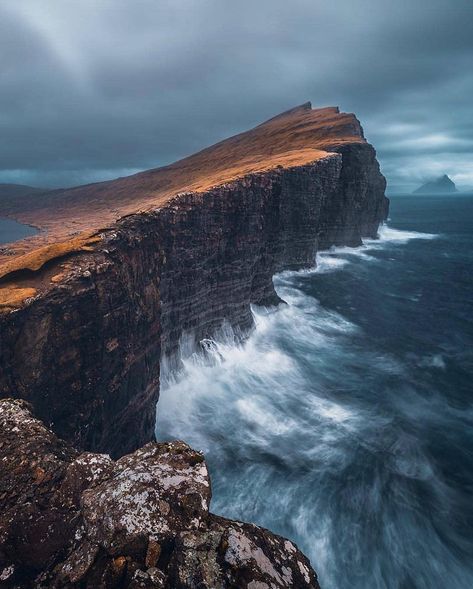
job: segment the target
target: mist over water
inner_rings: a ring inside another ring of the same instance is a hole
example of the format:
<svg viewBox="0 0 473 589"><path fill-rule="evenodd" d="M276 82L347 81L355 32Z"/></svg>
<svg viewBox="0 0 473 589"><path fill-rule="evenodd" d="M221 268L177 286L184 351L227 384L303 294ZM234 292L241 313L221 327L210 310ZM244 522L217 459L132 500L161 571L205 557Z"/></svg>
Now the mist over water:
<svg viewBox="0 0 473 589"><path fill-rule="evenodd" d="M473 361L472 265L473 259L473 197L464 196L392 198L390 222L380 230L380 239L366 242L360 249L338 248L318 255L316 270L280 274L275 279L276 290L287 303L274 311L254 308L256 329L244 345L235 345L232 331L224 328L215 341L206 342L207 353L187 356L181 375L165 374L158 408L157 439L181 438L204 452L211 472L213 488L212 512L254 522L292 539L311 559L323 589L435 589L473 588L473 410L472 403Z"/></svg>

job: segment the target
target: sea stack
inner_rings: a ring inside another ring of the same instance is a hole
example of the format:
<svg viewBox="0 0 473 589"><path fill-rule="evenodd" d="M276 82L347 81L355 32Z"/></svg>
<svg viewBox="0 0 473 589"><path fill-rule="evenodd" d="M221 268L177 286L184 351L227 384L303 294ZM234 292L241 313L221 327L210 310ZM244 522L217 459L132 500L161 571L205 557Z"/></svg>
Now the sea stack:
<svg viewBox="0 0 473 589"><path fill-rule="evenodd" d="M448 175L443 175L436 179L428 182L424 184L414 191L414 194L445 194L454 193L458 192L454 182L450 179Z"/></svg>
<svg viewBox="0 0 473 589"><path fill-rule="evenodd" d="M174 164L112 181L63 190L0 200L0 216L37 226L41 233L6 246L0 251L0 397L18 399L2 401L0 417L12 433L0 443L0 459L13 466L0 477L0 534L6 547L0 551L0 574L9 587L162 587L167 588L205 586L234 587L318 587L314 572L294 545L258 527L220 519L209 513L210 489L203 457L179 441L167 446L153 442L162 360L172 367L182 336L195 343L212 336L226 321L242 339L253 329L252 305L276 305L280 302L271 279L276 272L313 267L317 251L336 245L358 246L364 237L375 238L389 207L374 147L367 143L357 117L332 108L313 109L308 102ZM125 472L137 483L121 494L127 484ZM7 543L20 536L22 546ZM29 533L25 521L36 521Z"/></svg>

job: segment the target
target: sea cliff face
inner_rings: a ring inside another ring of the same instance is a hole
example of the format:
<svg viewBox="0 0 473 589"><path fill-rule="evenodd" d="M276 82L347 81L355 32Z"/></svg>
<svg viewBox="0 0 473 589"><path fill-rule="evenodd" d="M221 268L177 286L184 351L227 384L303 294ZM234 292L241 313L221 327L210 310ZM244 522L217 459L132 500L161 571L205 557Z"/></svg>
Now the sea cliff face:
<svg viewBox="0 0 473 589"><path fill-rule="evenodd" d="M172 358L183 335L196 341L209 337L226 321L237 333L246 334L252 328L251 304L275 305L278 301L271 278L277 271L313 266L317 249L337 245L358 245L363 237L375 237L379 223L386 217L387 208L382 177L371 145L348 146L312 164L249 175L237 181L199 193L180 194L155 211L127 216L102 233L100 243L93 253L79 253L64 261L54 262L43 271L50 282L45 293L28 301L22 308L0 315L0 395L24 397L34 405L36 414L60 435L82 449L108 452L115 456L132 451L154 438L155 404L159 395L160 358Z"/></svg>

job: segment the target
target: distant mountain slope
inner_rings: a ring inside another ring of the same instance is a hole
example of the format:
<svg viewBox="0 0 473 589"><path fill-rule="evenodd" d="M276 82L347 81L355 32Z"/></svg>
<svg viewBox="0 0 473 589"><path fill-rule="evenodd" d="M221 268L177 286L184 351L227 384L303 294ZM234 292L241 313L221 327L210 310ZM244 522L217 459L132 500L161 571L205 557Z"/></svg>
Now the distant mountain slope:
<svg viewBox="0 0 473 589"><path fill-rule="evenodd" d="M441 194L454 193L458 192L454 182L446 174L436 179L428 182L423 185L414 191L413 194Z"/></svg>
<svg viewBox="0 0 473 589"><path fill-rule="evenodd" d="M35 199L39 194L43 194L47 192L51 192L51 189L41 188L18 184L4 183L0 183L0 216L2 216L2 209L14 208L20 210L22 209L25 202L29 200L29 198Z"/></svg>
<svg viewBox="0 0 473 589"><path fill-rule="evenodd" d="M22 196L32 194L36 192L43 192L47 189L34 187L26 185L5 183L0 183L0 197L6 196L9 197Z"/></svg>

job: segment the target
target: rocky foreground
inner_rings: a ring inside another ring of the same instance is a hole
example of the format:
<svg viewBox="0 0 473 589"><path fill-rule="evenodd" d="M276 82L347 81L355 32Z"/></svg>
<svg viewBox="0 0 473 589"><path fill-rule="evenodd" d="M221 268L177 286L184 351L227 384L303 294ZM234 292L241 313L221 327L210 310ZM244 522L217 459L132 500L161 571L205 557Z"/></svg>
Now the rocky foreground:
<svg viewBox="0 0 473 589"><path fill-rule="evenodd" d="M308 560L293 543L256 526L228 520L209 513L211 490L208 472L203 456L182 442L150 443L133 453L114 461L107 455L76 451L32 416L28 403L20 400L0 400L0 486L0 586L12 588L144 588L178 589L183 588L246 588L251 589L318 588L317 580Z"/></svg>

